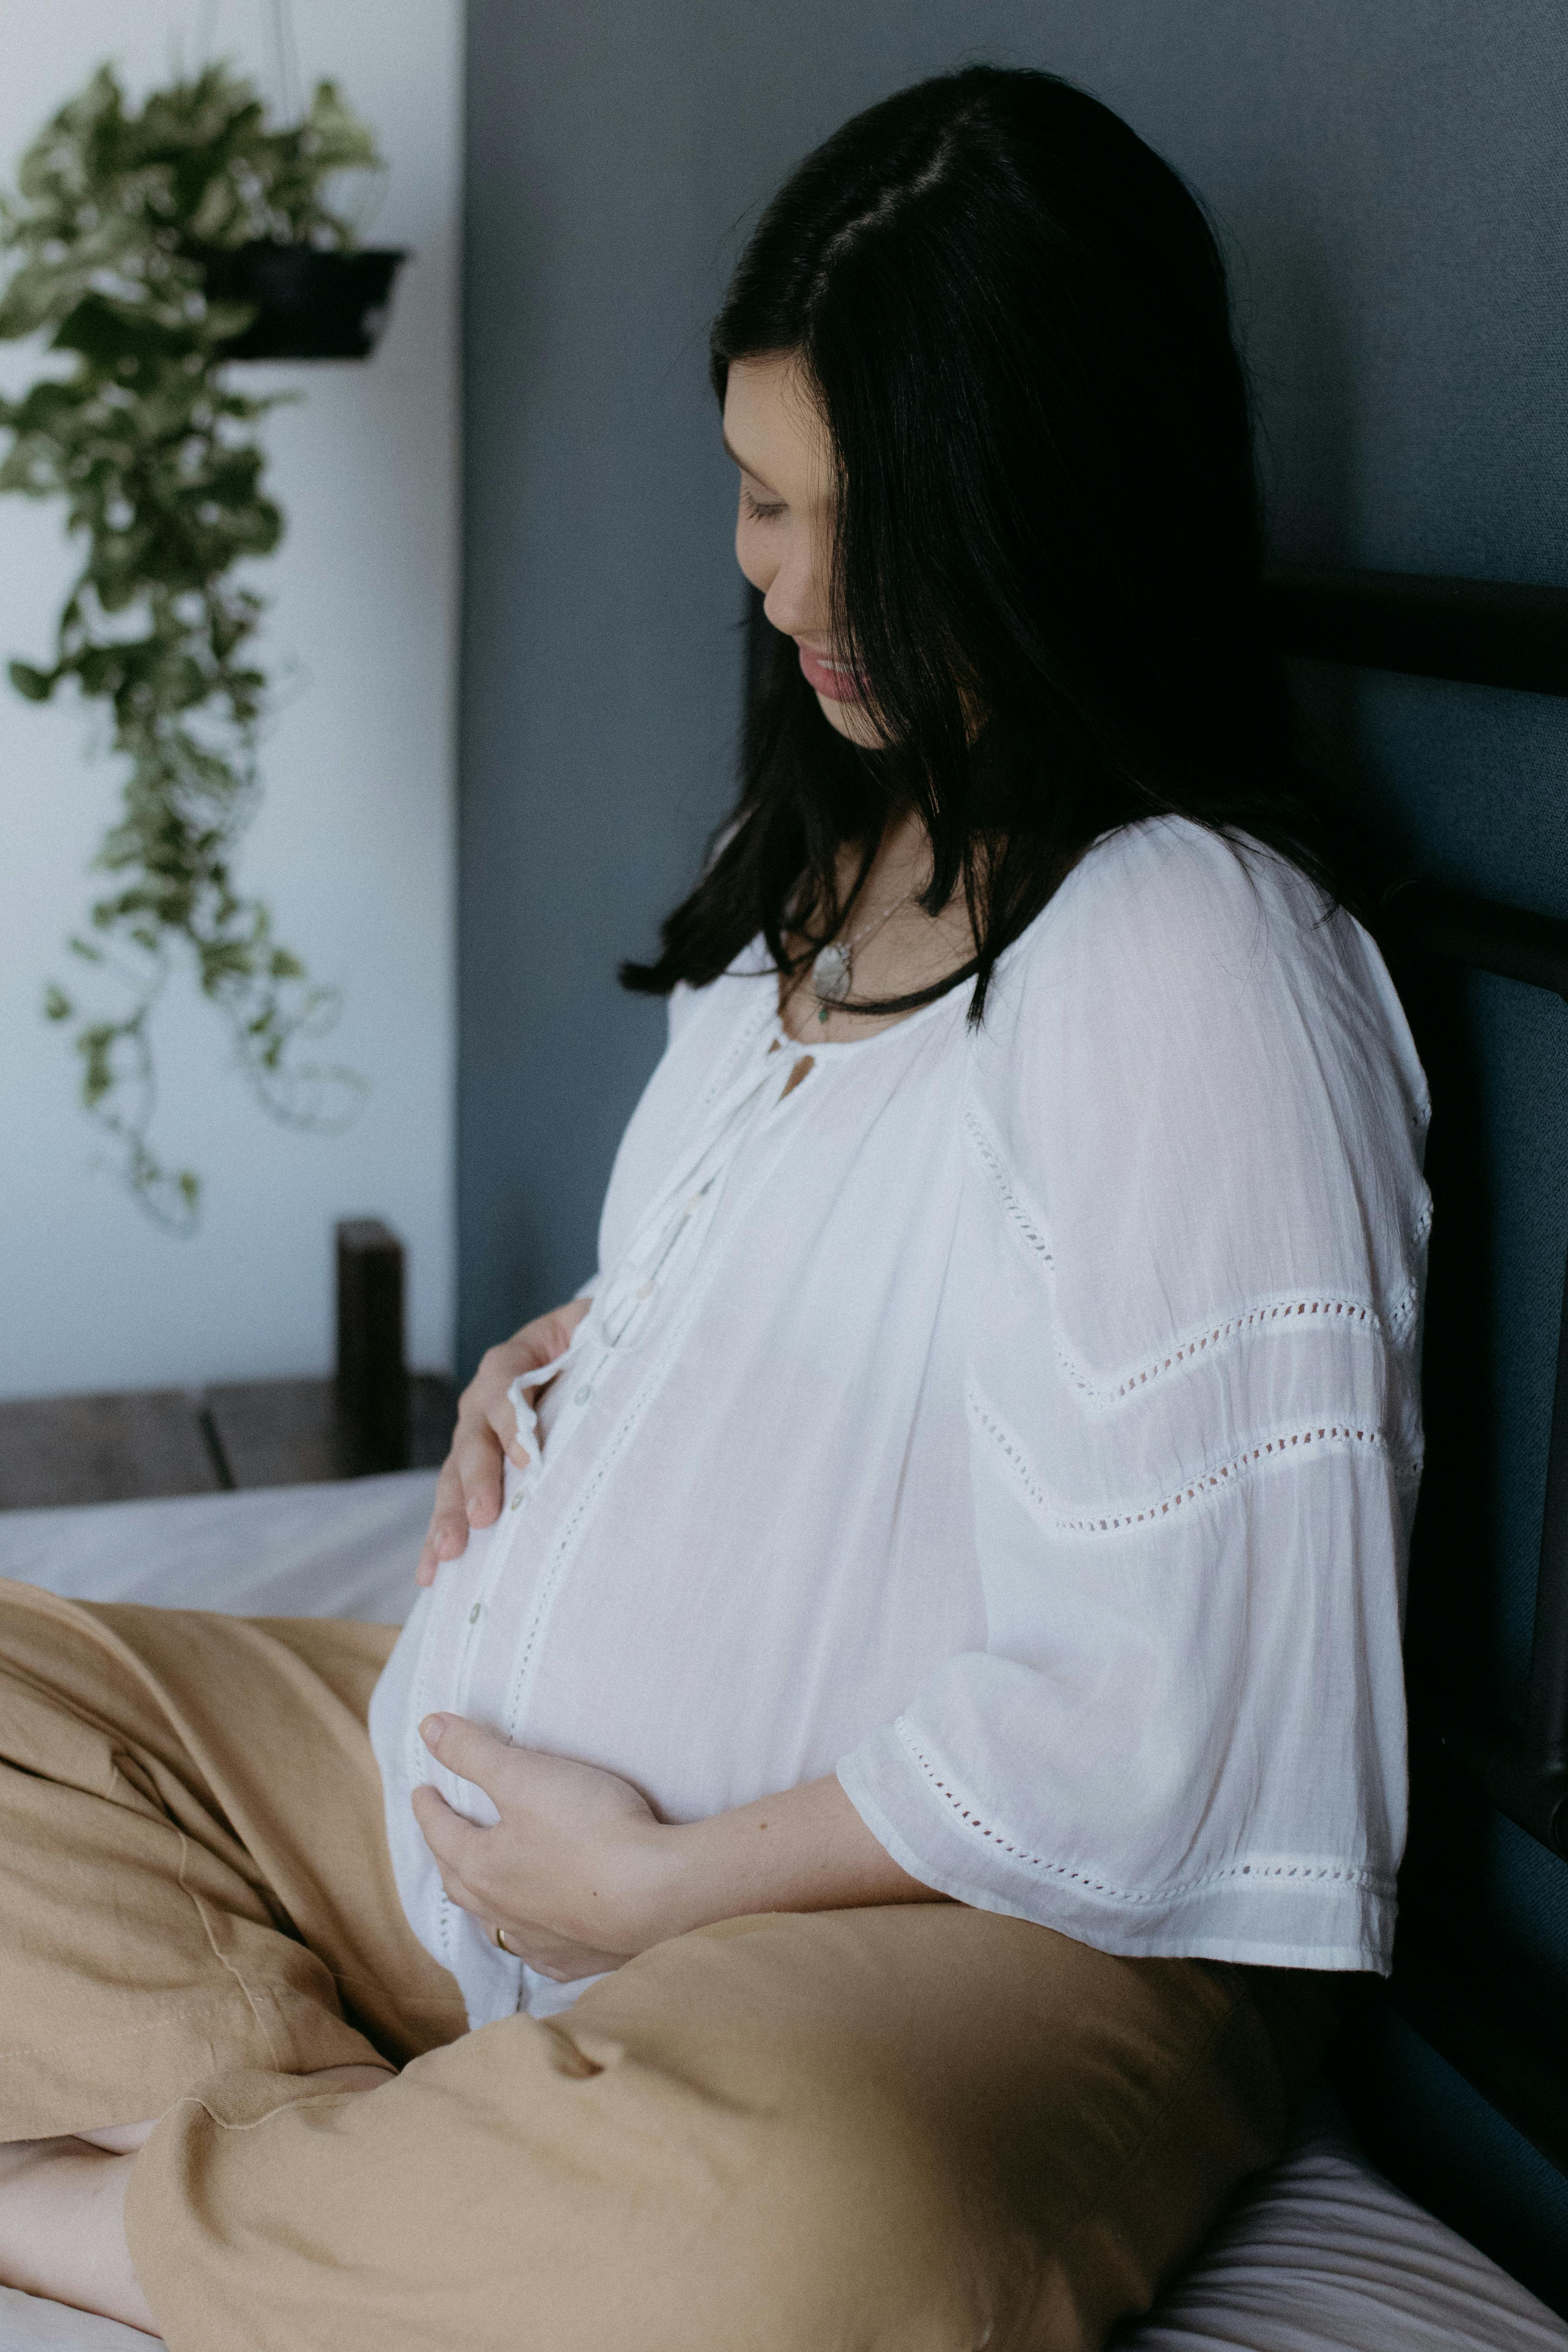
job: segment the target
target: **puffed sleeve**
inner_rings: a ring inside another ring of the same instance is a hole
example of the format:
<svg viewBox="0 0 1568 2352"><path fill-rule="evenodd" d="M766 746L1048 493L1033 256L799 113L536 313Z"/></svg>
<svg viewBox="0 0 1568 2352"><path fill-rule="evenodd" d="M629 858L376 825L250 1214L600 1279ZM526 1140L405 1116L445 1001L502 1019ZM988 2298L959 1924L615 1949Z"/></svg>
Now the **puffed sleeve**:
<svg viewBox="0 0 1568 2352"><path fill-rule="evenodd" d="M969 1157L955 1268L968 1332L967 1406L975 1537L987 1613L987 1649L954 1657L839 1767L841 1782L878 1839L914 1876L961 1901L1043 1922L1102 1949L1327 1969L1386 1969L1406 1808L1401 1629L1405 1549L1421 1457L1416 1353L1428 1202L1420 1171L1426 1094L1387 972L1366 934L1279 859L1170 820L1113 836L1089 854L1006 961L974 1052L964 1113Z"/></svg>

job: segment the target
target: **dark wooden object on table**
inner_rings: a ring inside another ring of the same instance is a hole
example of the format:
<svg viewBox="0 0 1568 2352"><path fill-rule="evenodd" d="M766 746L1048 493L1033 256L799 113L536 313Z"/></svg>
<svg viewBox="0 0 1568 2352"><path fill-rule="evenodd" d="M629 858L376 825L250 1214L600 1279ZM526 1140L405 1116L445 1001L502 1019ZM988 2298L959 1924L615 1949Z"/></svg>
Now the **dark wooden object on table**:
<svg viewBox="0 0 1568 2352"><path fill-rule="evenodd" d="M232 1383L197 1390L16 1400L0 1404L0 1509L47 1507L331 1481L407 1466L433 1467L446 1455L455 1411L454 1385L442 1374L408 1372L405 1358L404 1251L395 1234L378 1219L344 1220L336 1229L338 1370L335 1379Z"/></svg>
<svg viewBox="0 0 1568 2352"><path fill-rule="evenodd" d="M340 1424L356 1471L374 1472L406 1466L410 1439L409 1387L405 1351L404 1252L398 1238L379 1220L361 1219L341 1222L336 1228L337 1349L336 1402Z"/></svg>

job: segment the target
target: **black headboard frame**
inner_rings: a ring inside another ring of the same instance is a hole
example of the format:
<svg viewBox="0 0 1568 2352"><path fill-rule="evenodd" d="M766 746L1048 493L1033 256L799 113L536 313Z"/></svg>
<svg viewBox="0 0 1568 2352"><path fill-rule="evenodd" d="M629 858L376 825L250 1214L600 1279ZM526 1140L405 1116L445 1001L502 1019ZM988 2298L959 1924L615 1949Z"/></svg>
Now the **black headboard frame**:
<svg viewBox="0 0 1568 2352"><path fill-rule="evenodd" d="M1275 571L1266 580L1265 590L1273 634L1281 649L1289 655L1441 679L1568 696L1568 589L1445 577L1321 569Z"/></svg>
<svg viewBox="0 0 1568 2352"><path fill-rule="evenodd" d="M1274 572L1265 584L1272 626L1282 652L1297 656L1568 697L1568 589L1376 572ZM1568 1859L1568 1272L1565 1268L1527 1705L1522 1724L1500 1726L1478 1717L1451 1723L1444 1745L1490 1801L1560 1857ZM1568 922L1411 877L1388 891L1382 910L1386 934L1415 954L1553 992L1568 1003Z"/></svg>
<svg viewBox="0 0 1568 2352"><path fill-rule="evenodd" d="M1474 1835L1460 1821L1478 1800L1507 1816L1559 1859L1568 1858L1568 1276L1565 1270L1526 1700L1519 1720L1500 1720L1476 1698L1478 1662L1462 1654L1463 1629L1455 1624L1435 1659L1429 1643L1409 1661L1415 1750L1413 1832L1429 1851L1447 1835ZM1384 1998L1568 2179L1568 2025L1559 1996L1535 1981L1461 1895L1433 1895L1428 1873L1416 1888L1405 1885L1394 1973ZM1568 1003L1568 923L1413 879L1396 886L1384 901L1384 942L1395 956L1489 974L1552 992ZM1411 1566L1416 1594L1451 1612L1481 1563L1464 1554L1472 1531L1462 1523L1427 1528ZM1420 1674L1436 1671L1439 1687L1419 1688ZM1435 1577L1440 1589L1427 1597L1418 1588ZM1436 1742L1436 1758L1422 1753L1421 1739Z"/></svg>
<svg viewBox="0 0 1568 2352"><path fill-rule="evenodd" d="M1271 633L1282 652L1298 658L1568 698L1568 589L1352 571L1274 571L1264 583ZM1426 1906L1407 1899L1392 1979L1371 2001L1386 2000L1568 2179L1568 2027L1555 1997L1533 1992L1525 1975L1480 1925ZM1568 1273L1565 1276L1527 1700L1521 1721L1490 1721L1474 1699L1475 1676L1447 1677L1440 1692L1416 1688L1413 1662L1412 1705L1425 1741L1432 1732L1451 1790L1505 1813L1557 1857L1568 1858ZM1413 971L1464 968L1554 992L1568 1003L1568 922L1410 877L1386 893L1379 928L1393 956ZM745 610L748 713L771 635L754 590ZM1417 1757L1417 1809L1447 1802L1441 1780Z"/></svg>
<svg viewBox="0 0 1568 2352"><path fill-rule="evenodd" d="M1568 1859L1568 1270L1565 1266L1526 1708L1521 1724L1495 1724L1481 1717L1452 1723L1444 1744L1495 1805L1559 1857ZM1389 929L1420 951L1468 968L1554 992L1568 1005L1568 923L1418 881L1406 881L1389 893L1384 909Z"/></svg>
<svg viewBox="0 0 1568 2352"><path fill-rule="evenodd" d="M1474 1529L1463 1522L1427 1528L1412 1565L1417 1604L1430 1581L1437 1606L1457 1617L1447 1643L1422 1644L1410 1662L1415 1750L1413 1832L1428 1849L1475 1835L1473 1816L1489 1807L1510 1818L1557 1859L1568 1859L1568 1269L1564 1270L1532 1630L1524 1705L1517 1720L1500 1720L1477 1698L1479 1660L1465 1654L1456 1603L1482 1564L1464 1552ZM1469 1905L1469 1889L1434 1897L1430 1874L1418 1867L1414 1885L1402 1874L1402 1920L1392 1979L1363 2011L1351 2035L1351 2065L1356 2064L1380 2001L1384 2000L1568 2180L1568 2022L1558 1989L1543 1982ZM1275 572L1266 586L1276 642L1290 656L1561 697L1568 696L1568 590L1382 573ZM1411 877L1386 893L1379 926L1386 949L1417 989L1444 971L1487 974L1568 999L1568 922Z"/></svg>

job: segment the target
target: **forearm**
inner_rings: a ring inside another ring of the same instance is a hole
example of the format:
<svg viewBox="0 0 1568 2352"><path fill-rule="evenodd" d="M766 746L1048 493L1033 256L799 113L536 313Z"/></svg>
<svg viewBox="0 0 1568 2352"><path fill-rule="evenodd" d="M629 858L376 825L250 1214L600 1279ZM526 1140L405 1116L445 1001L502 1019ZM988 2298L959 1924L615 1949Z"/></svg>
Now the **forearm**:
<svg viewBox="0 0 1568 2352"><path fill-rule="evenodd" d="M945 1899L900 1868L867 1828L837 1780L830 1776L689 1825L661 1822L642 1793L612 1771L518 1746L461 1717L436 1713L421 1725L422 1737L444 1764L489 1794L500 1820L482 1828L456 1812L431 1785L414 1790L412 1806L450 1897L493 1933L502 1928L509 1949L547 1975L564 1980L599 1972L689 1930L756 1913L847 1908Z"/></svg>
<svg viewBox="0 0 1568 2352"><path fill-rule="evenodd" d="M654 1833L646 1927L650 1943L727 1918L763 1912L832 1909L942 1899L895 1863L861 1819L836 1778L829 1776L690 1825L660 1826Z"/></svg>

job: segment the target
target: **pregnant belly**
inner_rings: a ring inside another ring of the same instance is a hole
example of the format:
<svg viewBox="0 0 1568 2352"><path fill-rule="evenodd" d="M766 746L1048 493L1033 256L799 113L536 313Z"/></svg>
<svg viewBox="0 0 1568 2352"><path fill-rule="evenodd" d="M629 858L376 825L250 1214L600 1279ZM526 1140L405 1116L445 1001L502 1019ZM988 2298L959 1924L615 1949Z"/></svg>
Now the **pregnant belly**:
<svg viewBox="0 0 1568 2352"><path fill-rule="evenodd" d="M896 1716L936 1667L958 1650L983 1645L983 1616L953 1565L884 1540L876 1553L864 1541L838 1572L809 1577L783 1533L693 1528L675 1558L618 1541L590 1541L522 1643L532 1650L522 1675L500 1644L478 1656L469 1693L475 1708L517 1742L611 1769L636 1784L667 1820L697 1820L827 1773L874 1727Z"/></svg>
<svg viewBox="0 0 1568 2352"><path fill-rule="evenodd" d="M677 1592L614 1561L584 1558L541 1624L536 1580L520 1578L513 1608L486 1592L486 1543L447 1568L407 1623L378 1690L372 1727L381 1762L409 1787L429 1780L473 1820L495 1818L484 1796L440 1769L418 1737L417 1725L432 1710L459 1712L519 1743L612 1769L632 1781L668 1821L697 1820L829 1772L871 1727L896 1716L942 1659L978 1644L973 1610L961 1605L963 1580L948 1576L938 1591L914 1561L860 1562L838 1592L803 1591L797 1567L754 1550L743 1578L689 1578Z"/></svg>
<svg viewBox="0 0 1568 2352"><path fill-rule="evenodd" d="M859 1459L841 1465L824 1444L786 1448L769 1474L736 1478L733 1429L725 1459L695 1460L668 1441L626 1449L604 1490L592 1476L529 1484L509 1468L500 1518L445 1568L403 1634L383 1714L402 1707L405 1769L443 1785L416 1731L422 1715L440 1708L467 1716L515 1742L613 1769L631 1780L668 1820L696 1820L827 1773L871 1728L896 1717L933 1671L953 1654L985 1646L984 1615L973 1549L967 1480L933 1455L930 1483L909 1473L910 1451L893 1449L885 1474Z"/></svg>

